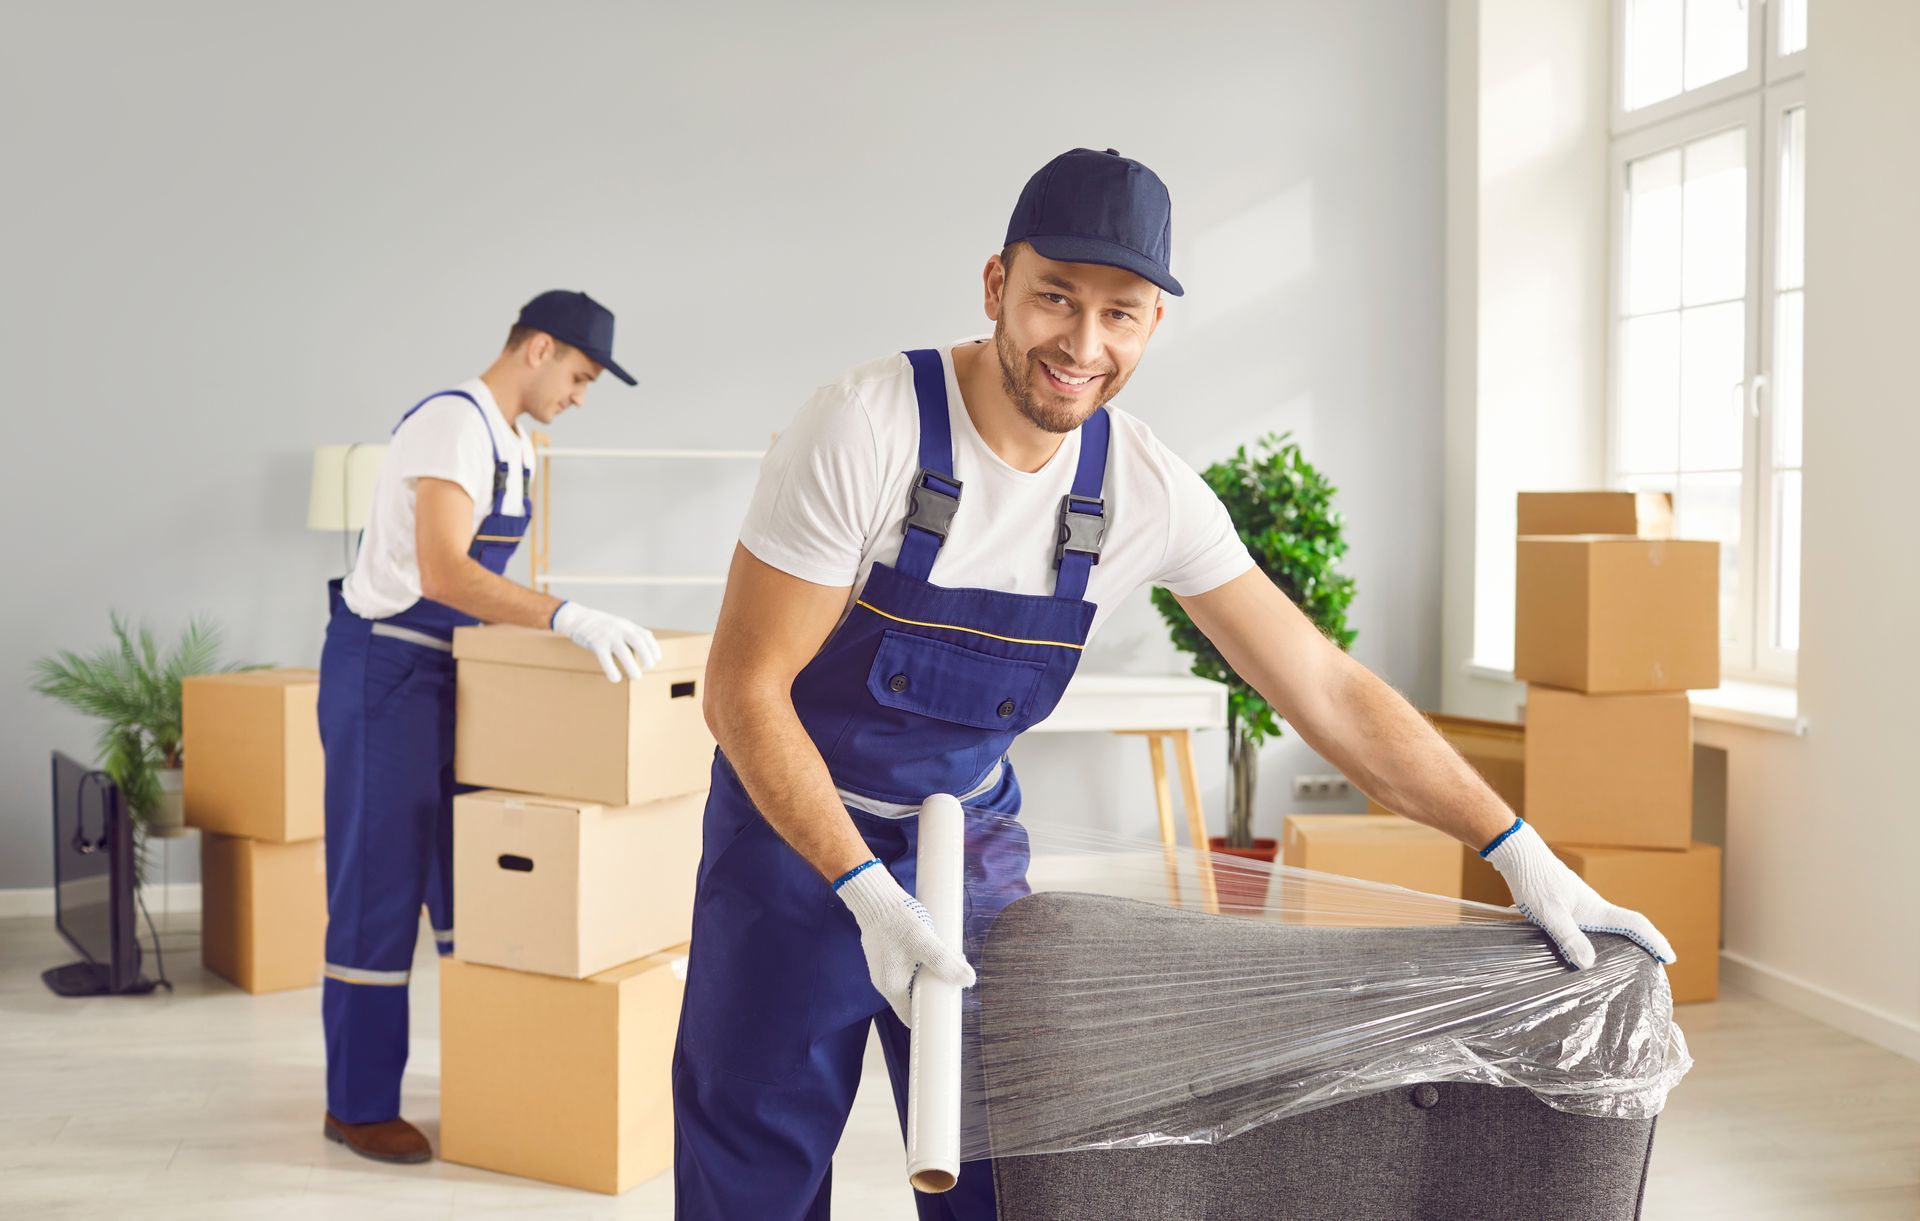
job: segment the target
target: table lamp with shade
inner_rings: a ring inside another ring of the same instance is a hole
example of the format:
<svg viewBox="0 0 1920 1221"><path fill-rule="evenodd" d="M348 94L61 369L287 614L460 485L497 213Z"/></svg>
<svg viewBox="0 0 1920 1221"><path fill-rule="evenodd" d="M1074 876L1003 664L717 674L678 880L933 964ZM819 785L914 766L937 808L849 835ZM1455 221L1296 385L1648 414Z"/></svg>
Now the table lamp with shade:
<svg viewBox="0 0 1920 1221"><path fill-rule="evenodd" d="M375 481L387 448L382 442L319 446L314 452L307 523L309 529L344 532L343 548L348 568L352 565L352 539L366 526Z"/></svg>

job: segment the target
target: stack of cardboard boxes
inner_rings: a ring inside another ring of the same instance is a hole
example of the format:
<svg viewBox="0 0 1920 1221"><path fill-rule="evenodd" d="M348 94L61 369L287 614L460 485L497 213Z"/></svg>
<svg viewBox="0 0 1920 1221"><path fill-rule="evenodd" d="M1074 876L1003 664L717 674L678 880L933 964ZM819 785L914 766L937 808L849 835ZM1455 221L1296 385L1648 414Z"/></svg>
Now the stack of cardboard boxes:
<svg viewBox="0 0 1920 1221"><path fill-rule="evenodd" d="M1710 1000L1717 994L1721 867L1719 848L1692 840L1693 750L1689 690L1720 685L1719 544L1672 538L1670 505L1663 493L1524 493L1519 497L1516 573L1515 677L1529 684L1525 717L1525 816L1558 855L1609 901L1644 912L1672 942L1680 960L1668 971L1676 1001Z"/></svg>
<svg viewBox="0 0 1920 1221"><path fill-rule="evenodd" d="M483 788L455 799L454 957L441 963L441 1155L452 1162L610 1193L620 1193L668 1166L672 1150L670 1062L684 981L695 877L713 748L699 697L710 636L658 630L663 658L638 680L609 684L592 655L551 633L503 626L457 630L456 779Z"/></svg>
<svg viewBox="0 0 1920 1221"><path fill-rule="evenodd" d="M1524 725L1430 714L1429 719L1513 810L1527 818L1563 861L1610 901L1645 913L1673 943L1680 960L1668 970L1676 1002L1711 1000L1717 993L1721 871L1719 848L1692 840L1692 737L1688 689L1719 685L1718 544L1671 538L1671 504L1663 493L1527 493L1520 496L1516 584L1516 677L1529 683ZM1502 906L1512 903L1503 879L1474 851L1434 831L1342 815L1306 815L1287 819L1284 862ZM1371 813L1391 813L1370 802Z"/></svg>
<svg viewBox="0 0 1920 1221"><path fill-rule="evenodd" d="M324 767L316 719L318 676L314 670L283 669L193 676L182 681L184 821L201 831L202 956L205 967L253 994L318 984L323 969L326 916L323 792Z"/></svg>

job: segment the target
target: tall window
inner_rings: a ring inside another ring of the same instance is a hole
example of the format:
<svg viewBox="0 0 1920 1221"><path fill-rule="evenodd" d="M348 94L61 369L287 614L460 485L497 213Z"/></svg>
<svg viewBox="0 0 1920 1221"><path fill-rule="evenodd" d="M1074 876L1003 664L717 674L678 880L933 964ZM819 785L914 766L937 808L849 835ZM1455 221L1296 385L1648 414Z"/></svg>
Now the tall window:
<svg viewBox="0 0 1920 1221"><path fill-rule="evenodd" d="M1798 640L1801 466L1805 110L1801 80L1808 0L1617 0L1614 131L1615 237L1609 471L1615 486L1672 492L1681 533L1722 543L1721 624L1724 669L1731 678L1792 681Z"/></svg>

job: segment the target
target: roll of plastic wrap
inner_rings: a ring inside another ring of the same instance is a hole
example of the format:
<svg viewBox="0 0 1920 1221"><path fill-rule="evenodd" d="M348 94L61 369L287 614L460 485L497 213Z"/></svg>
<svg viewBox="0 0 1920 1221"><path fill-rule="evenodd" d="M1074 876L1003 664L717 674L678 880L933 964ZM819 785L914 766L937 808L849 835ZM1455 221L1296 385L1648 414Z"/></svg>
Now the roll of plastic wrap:
<svg viewBox="0 0 1920 1221"><path fill-rule="evenodd" d="M962 1007L959 987L921 975L912 992L907 1131L907 1169L911 1185L922 1192L944 1192L954 1187L960 1168ZM926 799L919 816L916 896L929 913L938 936L957 953L963 951L965 824L962 808L955 797L941 793Z"/></svg>

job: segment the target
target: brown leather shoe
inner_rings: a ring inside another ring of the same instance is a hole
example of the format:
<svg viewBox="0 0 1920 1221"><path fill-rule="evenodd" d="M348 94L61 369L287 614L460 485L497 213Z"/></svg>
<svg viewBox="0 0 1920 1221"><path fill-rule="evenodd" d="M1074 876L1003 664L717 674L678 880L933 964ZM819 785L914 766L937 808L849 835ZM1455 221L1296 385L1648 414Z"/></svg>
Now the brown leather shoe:
<svg viewBox="0 0 1920 1221"><path fill-rule="evenodd" d="M363 1157L391 1163L420 1163L430 1161L433 1155L428 1140L415 1126L400 1118L377 1123L350 1124L337 1120L329 1111L326 1115L323 1131L327 1139L343 1145Z"/></svg>

